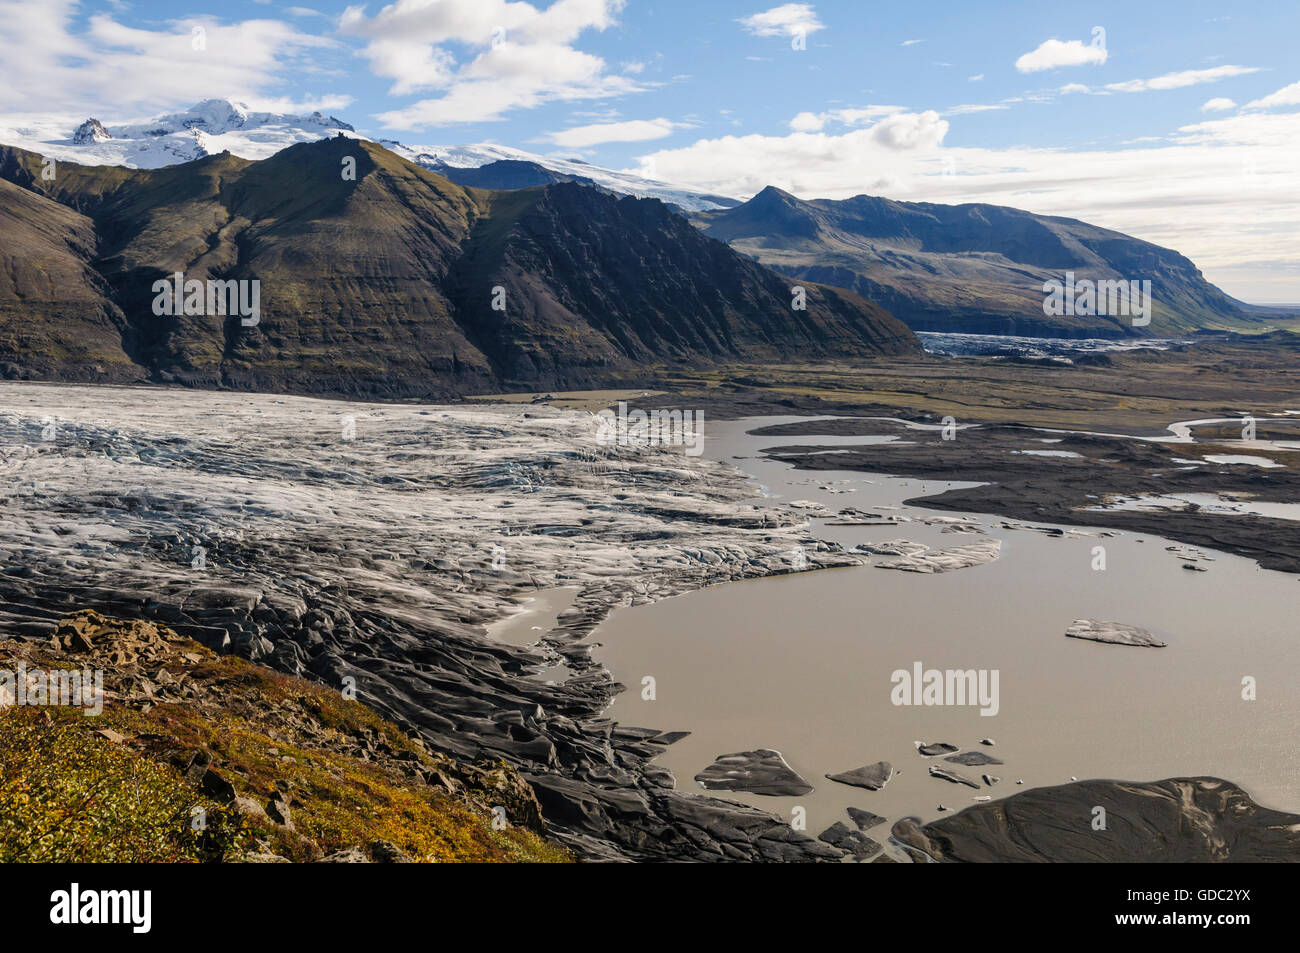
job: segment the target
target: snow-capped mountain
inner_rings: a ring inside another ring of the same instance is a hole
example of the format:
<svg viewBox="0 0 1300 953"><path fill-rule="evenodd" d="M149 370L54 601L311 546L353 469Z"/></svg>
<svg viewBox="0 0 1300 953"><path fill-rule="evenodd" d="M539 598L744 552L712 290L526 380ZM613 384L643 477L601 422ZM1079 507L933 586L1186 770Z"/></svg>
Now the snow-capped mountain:
<svg viewBox="0 0 1300 953"><path fill-rule="evenodd" d="M353 127L339 119L316 112L309 115L288 115L251 111L241 103L212 98L187 110L142 121L107 123L93 116L74 129L58 119L10 124L0 121L0 141L61 160L90 165L119 165L150 170L226 151L251 159L263 159L294 143L317 140L340 132L353 133Z"/></svg>
<svg viewBox="0 0 1300 953"><path fill-rule="evenodd" d="M213 98L184 111L148 119L114 123L91 117L82 122L24 117L12 122L0 117L0 142L64 161L90 165L116 165L145 169L159 168L226 151L248 159L264 159L289 146L341 134L364 139L353 126L333 116L281 114L251 111L245 104ZM477 168L499 161L532 163L566 178L585 180L619 194L657 198L688 211L703 211L736 206L736 200L596 166L578 160L551 158L496 144L438 146L424 145L408 146L396 141L375 138L378 143L412 162L437 171Z"/></svg>

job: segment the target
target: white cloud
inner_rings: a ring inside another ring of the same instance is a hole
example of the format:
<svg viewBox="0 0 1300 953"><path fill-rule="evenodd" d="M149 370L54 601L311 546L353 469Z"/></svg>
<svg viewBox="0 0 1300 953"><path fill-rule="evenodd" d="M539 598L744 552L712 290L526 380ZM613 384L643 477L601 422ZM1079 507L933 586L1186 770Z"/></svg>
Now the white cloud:
<svg viewBox="0 0 1300 953"><path fill-rule="evenodd" d="M830 119L848 125L857 125L906 111L904 107L895 105L870 105L863 107L853 107L834 110L827 114Z"/></svg>
<svg viewBox="0 0 1300 953"><path fill-rule="evenodd" d="M1091 92L1091 88L1083 84L1071 83L1060 87L1059 92L1066 95L1080 93L1086 94Z"/></svg>
<svg viewBox="0 0 1300 953"><path fill-rule="evenodd" d="M789 3L737 20L747 32L759 37L782 36L806 36L814 32L824 29L811 4L797 3Z"/></svg>
<svg viewBox="0 0 1300 953"><path fill-rule="evenodd" d="M903 41L900 45L903 47L907 47L925 42L921 39L911 39Z"/></svg>
<svg viewBox="0 0 1300 953"><path fill-rule="evenodd" d="M407 95L418 91L446 87L452 82L456 67L455 58L450 52L435 46L411 44L398 40L378 39L371 42L366 49L365 54L376 71L395 79L388 93L395 96Z"/></svg>
<svg viewBox="0 0 1300 953"><path fill-rule="evenodd" d="M905 107L888 105L871 105L864 107L844 108L817 113L801 112L789 121L788 126L796 132L816 132L824 128L828 123L833 122L848 126L855 126L905 111Z"/></svg>
<svg viewBox="0 0 1300 953"><path fill-rule="evenodd" d="M728 195L749 196L771 184L807 197L841 197L862 192L874 180L862 181L863 169L894 169L907 165L896 158L905 153L930 154L945 137L949 124L932 110L921 113L894 112L873 123L835 135L817 131L796 131L786 136L751 135L704 139L680 149L661 150L643 159L643 171L653 166L659 178L689 184L709 179L711 189ZM855 183L847 193L844 188L849 180Z"/></svg>
<svg viewBox="0 0 1300 953"><path fill-rule="evenodd" d="M1202 70L1187 70L1170 73L1149 79L1141 79L1109 84L1104 88L1116 92L1139 92L1175 89L1219 81L1223 79L1259 72L1259 68L1226 65Z"/></svg>
<svg viewBox="0 0 1300 953"><path fill-rule="evenodd" d="M1004 110L1010 108L1007 104L965 104L950 107L945 110L944 115L952 116L978 113L982 112Z"/></svg>
<svg viewBox="0 0 1300 953"><path fill-rule="evenodd" d="M1049 39L1040 44L1036 49L1021 56L1015 62L1016 69L1023 73L1036 72L1056 68L1089 65L1101 65L1107 62L1108 52L1104 43L1086 43L1074 40L1068 41Z"/></svg>
<svg viewBox="0 0 1300 953"><path fill-rule="evenodd" d="M440 95L377 116L387 128L415 130L431 126L500 120L510 111L535 107L550 102L605 98L645 89L629 76L610 73L603 58L579 50L572 44L587 30L603 31L612 25L625 0L559 0L540 10L530 3L505 0L396 0L369 18L362 7L348 7L340 19L340 32L368 40L362 52L374 74L394 80L389 92L395 95L434 91Z"/></svg>
<svg viewBox="0 0 1300 953"><path fill-rule="evenodd" d="M573 110L569 115L574 118L587 120L593 122L611 122L622 118L621 110L611 107L604 107L599 109L581 110Z"/></svg>
<svg viewBox="0 0 1300 953"><path fill-rule="evenodd" d="M968 82L978 82L984 80L985 75L981 73L968 77Z"/></svg>
<svg viewBox="0 0 1300 953"><path fill-rule="evenodd" d="M666 137L676 129L685 125L662 118L647 120L634 120L612 123L601 123L575 127L546 134L543 140L562 147L579 149L612 142L633 142L653 140Z"/></svg>
<svg viewBox="0 0 1300 953"><path fill-rule="evenodd" d="M1201 108L1203 112L1213 112L1230 110L1236 108L1237 103L1229 98L1217 97L1209 100L1204 103Z"/></svg>
<svg viewBox="0 0 1300 953"><path fill-rule="evenodd" d="M252 111L291 115L298 115L316 111L325 112L340 112L355 103L354 97L347 95L329 95L305 99L294 99L290 97L254 97L242 102Z"/></svg>
<svg viewBox="0 0 1300 953"><path fill-rule="evenodd" d="M125 26L106 14L92 14L83 27L76 0L47 0L41 3L0 0L0 63L4 63L5 79L0 85L0 110L29 110L36 106L45 111L86 115L95 112L155 111L191 105L196 101L219 95L252 103L282 83L288 73L316 68L321 50L338 47L335 41L305 33L284 21L264 19L225 23L211 17L182 17L150 30Z"/></svg>
<svg viewBox="0 0 1300 953"><path fill-rule="evenodd" d="M801 112L791 119L788 124L790 128L798 132L812 132L821 130L826 122L825 114L817 114L810 112Z"/></svg>
<svg viewBox="0 0 1300 953"><path fill-rule="evenodd" d="M1246 108L1255 109L1266 109L1279 107L1300 105L1300 82L1296 82L1260 99L1248 103Z"/></svg>

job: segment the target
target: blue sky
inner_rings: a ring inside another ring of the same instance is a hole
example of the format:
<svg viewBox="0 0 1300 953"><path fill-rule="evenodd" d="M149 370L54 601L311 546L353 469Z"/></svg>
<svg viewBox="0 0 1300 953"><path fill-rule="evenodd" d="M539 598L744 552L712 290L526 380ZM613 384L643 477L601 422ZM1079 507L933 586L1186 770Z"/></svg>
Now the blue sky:
<svg viewBox="0 0 1300 953"><path fill-rule="evenodd" d="M1296 145L1300 138L1300 2L893 3L834 0L804 4L614 0L401 0L393 4L214 2L0 0L0 64L12 84L0 111L29 113L38 102L61 113L121 120L182 108L204 97L238 97L256 108L324 108L367 133L413 143L443 144L492 141L540 153L569 156L742 197L772 183L809 198L871 193L909 200L998 202L1116 227L1186 252L1228 291L1257 300L1300 301L1300 188ZM191 49L195 29L205 33L201 56Z"/></svg>
<svg viewBox="0 0 1300 953"><path fill-rule="evenodd" d="M286 71L272 94L309 102L331 96L353 100L344 110L359 126L403 140L496 141L537 151L548 133L617 113L620 118L664 118L685 124L654 145L669 146L737 131L779 133L798 112L880 103L941 111L960 105L996 105L1011 97L1048 95L1069 82L1101 84L1231 64L1261 70L1257 73L1171 90L1121 103L1098 97L1078 97L1059 109L1062 97L1030 107L969 114L950 129L947 144L996 147L1027 144L1082 148L1119 144L1199 120L1201 104L1220 94L1241 102L1258 99L1297 79L1295 44L1300 35L1300 3L1122 2L885 3L872 0L832 0L809 4L822 27L808 35L806 51L794 51L786 36L756 36L738 21L779 4L740 0L626 2L609 28L583 30L574 45L637 83L639 93L549 103L508 112L504 120L420 126L387 124L377 118L429 97L421 93L392 94L392 79L375 75L362 55L364 37L338 34L336 20L351 6L373 18L386 4L229 2L187 3L148 0L126 4L82 3L80 20L102 11L135 28L161 30L178 21L214 17L225 22L279 18L340 45L314 54L320 68L334 75ZM1013 63L1048 38L1091 42L1094 25L1106 29L1107 63L1021 74ZM573 151L605 165L623 166L646 151L644 142ZM479 51L471 44L452 42L446 45L462 61ZM627 74L630 63L644 68Z"/></svg>

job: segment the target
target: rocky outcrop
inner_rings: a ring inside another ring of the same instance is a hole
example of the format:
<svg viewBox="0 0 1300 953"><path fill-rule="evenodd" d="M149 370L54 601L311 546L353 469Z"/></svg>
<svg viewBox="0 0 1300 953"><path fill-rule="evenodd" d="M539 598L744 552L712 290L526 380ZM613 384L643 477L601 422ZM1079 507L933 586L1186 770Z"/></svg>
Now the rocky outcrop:
<svg viewBox="0 0 1300 953"><path fill-rule="evenodd" d="M930 765L929 770L930 776L942 779L957 784L963 785L974 788L979 788L979 784L957 771L943 767L939 765Z"/></svg>
<svg viewBox="0 0 1300 953"><path fill-rule="evenodd" d="M942 742L926 743L916 742L916 746L919 753L926 757L933 757L958 751L957 746L947 743Z"/></svg>
<svg viewBox="0 0 1300 953"><path fill-rule="evenodd" d="M853 770L837 774L830 774L824 775L830 780L847 785L860 787L870 790L881 790L893 776L893 769L890 763L882 761Z"/></svg>
<svg viewBox="0 0 1300 953"><path fill-rule="evenodd" d="M81 124L73 133L72 140L74 144L82 145L106 141L113 138L98 119L91 117Z"/></svg>
<svg viewBox="0 0 1300 953"><path fill-rule="evenodd" d="M946 757L944 760L948 762L968 766L1000 765L1005 763L996 758L978 751L972 751Z"/></svg>
<svg viewBox="0 0 1300 953"><path fill-rule="evenodd" d="M837 822L819 835L819 839L848 853L856 863L870 859L881 852L882 846L867 835L850 829L841 822Z"/></svg>
<svg viewBox="0 0 1300 953"><path fill-rule="evenodd" d="M845 809L850 818L859 830L867 830L884 822L886 818L868 811L852 807Z"/></svg>

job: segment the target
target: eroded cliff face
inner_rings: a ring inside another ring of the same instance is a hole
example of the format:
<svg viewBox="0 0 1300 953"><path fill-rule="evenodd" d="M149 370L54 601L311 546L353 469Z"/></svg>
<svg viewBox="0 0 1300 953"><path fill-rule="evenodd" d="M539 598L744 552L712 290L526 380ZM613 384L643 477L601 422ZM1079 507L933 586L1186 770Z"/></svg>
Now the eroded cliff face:
<svg viewBox="0 0 1300 953"><path fill-rule="evenodd" d="M477 223L467 255L456 265L457 311L508 382L546 381L556 387L599 381L602 377L658 363L707 364L739 360L794 360L918 353L909 331L878 307L844 290L808 285L796 310L791 282L705 237L658 201L614 197L571 183L540 190L493 196L492 213ZM508 288L511 305L505 312L494 312L482 288Z"/></svg>

